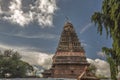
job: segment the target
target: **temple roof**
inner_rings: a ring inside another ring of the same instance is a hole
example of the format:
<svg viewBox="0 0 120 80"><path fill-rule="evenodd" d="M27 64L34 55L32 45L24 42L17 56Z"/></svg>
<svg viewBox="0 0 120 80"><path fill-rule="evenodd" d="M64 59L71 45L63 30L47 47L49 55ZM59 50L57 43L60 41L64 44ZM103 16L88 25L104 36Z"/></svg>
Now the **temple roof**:
<svg viewBox="0 0 120 80"><path fill-rule="evenodd" d="M80 43L74 28L72 24L73 23L67 22L66 22L63 28L63 31L62 31L60 39L57 50L59 53L59 51L62 52L60 51L65 52L81 52L79 51L83 52L84 50L82 46L81 48L81 43Z"/></svg>

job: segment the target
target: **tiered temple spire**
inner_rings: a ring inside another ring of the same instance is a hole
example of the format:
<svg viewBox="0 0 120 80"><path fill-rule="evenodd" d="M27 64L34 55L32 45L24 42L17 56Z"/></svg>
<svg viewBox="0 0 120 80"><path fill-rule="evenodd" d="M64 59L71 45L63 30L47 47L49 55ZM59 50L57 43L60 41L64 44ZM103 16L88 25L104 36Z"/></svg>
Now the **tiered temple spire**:
<svg viewBox="0 0 120 80"><path fill-rule="evenodd" d="M86 69L89 65L89 64L86 59L85 52L82 46L81 45L81 41L80 43L74 28L72 24L71 23L67 21L64 26L61 35L57 49L55 54L52 59L53 59L53 61L52 66L50 70L45 70L43 73L43 77L61 78L76 78L76 79L80 77L82 79L79 80L98 80L97 78L93 79L94 78L90 79L92 78L87 79L89 78L86 79ZM81 77L82 75L85 77Z"/></svg>
<svg viewBox="0 0 120 80"><path fill-rule="evenodd" d="M61 35L61 36L57 50L57 51L61 51L64 52L62 51L67 52L77 52L84 51L83 48L82 46L81 48L81 43L80 43L78 38L76 34L73 26L70 22L66 22L64 26L63 31Z"/></svg>

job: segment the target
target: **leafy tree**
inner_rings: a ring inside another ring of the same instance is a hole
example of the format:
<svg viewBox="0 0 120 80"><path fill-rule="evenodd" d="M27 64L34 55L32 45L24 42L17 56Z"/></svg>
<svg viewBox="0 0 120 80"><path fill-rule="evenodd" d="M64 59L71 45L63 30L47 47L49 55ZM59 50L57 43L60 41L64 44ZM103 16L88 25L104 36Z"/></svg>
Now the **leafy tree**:
<svg viewBox="0 0 120 80"><path fill-rule="evenodd" d="M111 77L113 80L117 80L116 77L116 76L118 72L117 66L120 65L120 0L104 0L102 4L102 11L100 12L95 12L92 16L92 18L91 18L94 23L98 25L98 31L100 34L101 36L102 34L103 28L105 28L107 34L107 38L109 36L113 39L112 48L113 49L105 48L104 46L103 51L105 51L107 55L107 60L112 68L110 68L111 70L111 72L115 72L115 74L111 73Z"/></svg>
<svg viewBox="0 0 120 80"><path fill-rule="evenodd" d="M0 54L0 76L1 78L10 77L14 78L19 77L25 77L28 75L25 73L33 71L33 67L27 63L21 60L21 57L18 52L12 51L14 50L6 50L2 53L1 51Z"/></svg>
<svg viewBox="0 0 120 80"><path fill-rule="evenodd" d="M116 76L118 72L117 69L116 62L114 58L114 55L112 54L115 54L113 49L112 48L108 48L104 47L103 46L102 51L105 52L107 60L107 62L108 62L110 66L111 78L115 80L117 80Z"/></svg>

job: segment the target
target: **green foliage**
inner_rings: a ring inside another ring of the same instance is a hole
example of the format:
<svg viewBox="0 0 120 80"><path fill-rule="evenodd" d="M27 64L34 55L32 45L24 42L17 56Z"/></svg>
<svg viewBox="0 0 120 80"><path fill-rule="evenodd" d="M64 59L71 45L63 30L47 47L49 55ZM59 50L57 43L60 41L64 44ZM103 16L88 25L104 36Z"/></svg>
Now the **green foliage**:
<svg viewBox="0 0 120 80"><path fill-rule="evenodd" d="M1 51L0 54L0 76L1 78L10 77L14 78L19 77L26 77L27 76L26 73L32 71L33 71L33 67L27 63L21 60L20 61L21 57L18 52L14 52L13 50L6 50L2 53Z"/></svg>
<svg viewBox="0 0 120 80"><path fill-rule="evenodd" d="M100 12L96 12L93 14L91 18L94 23L98 25L98 31L100 34L101 36L102 34L103 28L105 28L107 34L107 38L109 35L113 40L113 42L112 47L113 45L112 51L115 51L113 52L109 55L108 61L111 61L112 64L112 61L116 64L115 65L113 64L114 65L111 64L110 66L113 67L120 65L120 0L104 0L102 4L102 11ZM115 69L113 71L117 72L119 70ZM116 78L113 78L113 80L116 80ZM108 56L107 53L106 55ZM115 75L114 73L113 75Z"/></svg>
<svg viewBox="0 0 120 80"><path fill-rule="evenodd" d="M111 78L115 80L117 80L116 76L118 72L117 67L117 65L115 57L113 54L115 54L115 51L113 49L104 47L103 46L102 51L105 52L107 60L107 62L108 62L110 66Z"/></svg>
<svg viewBox="0 0 120 80"><path fill-rule="evenodd" d="M94 74L94 76L97 68L94 66L96 65L90 64L90 67L89 65L88 70Z"/></svg>

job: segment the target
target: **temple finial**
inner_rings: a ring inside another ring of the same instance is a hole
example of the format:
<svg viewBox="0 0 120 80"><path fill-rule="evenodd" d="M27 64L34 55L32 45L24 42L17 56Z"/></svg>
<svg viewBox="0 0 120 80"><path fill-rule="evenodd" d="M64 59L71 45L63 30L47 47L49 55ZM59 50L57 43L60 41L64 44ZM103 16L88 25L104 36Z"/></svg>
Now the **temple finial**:
<svg viewBox="0 0 120 80"><path fill-rule="evenodd" d="M65 17L66 22L70 22L68 16Z"/></svg>

